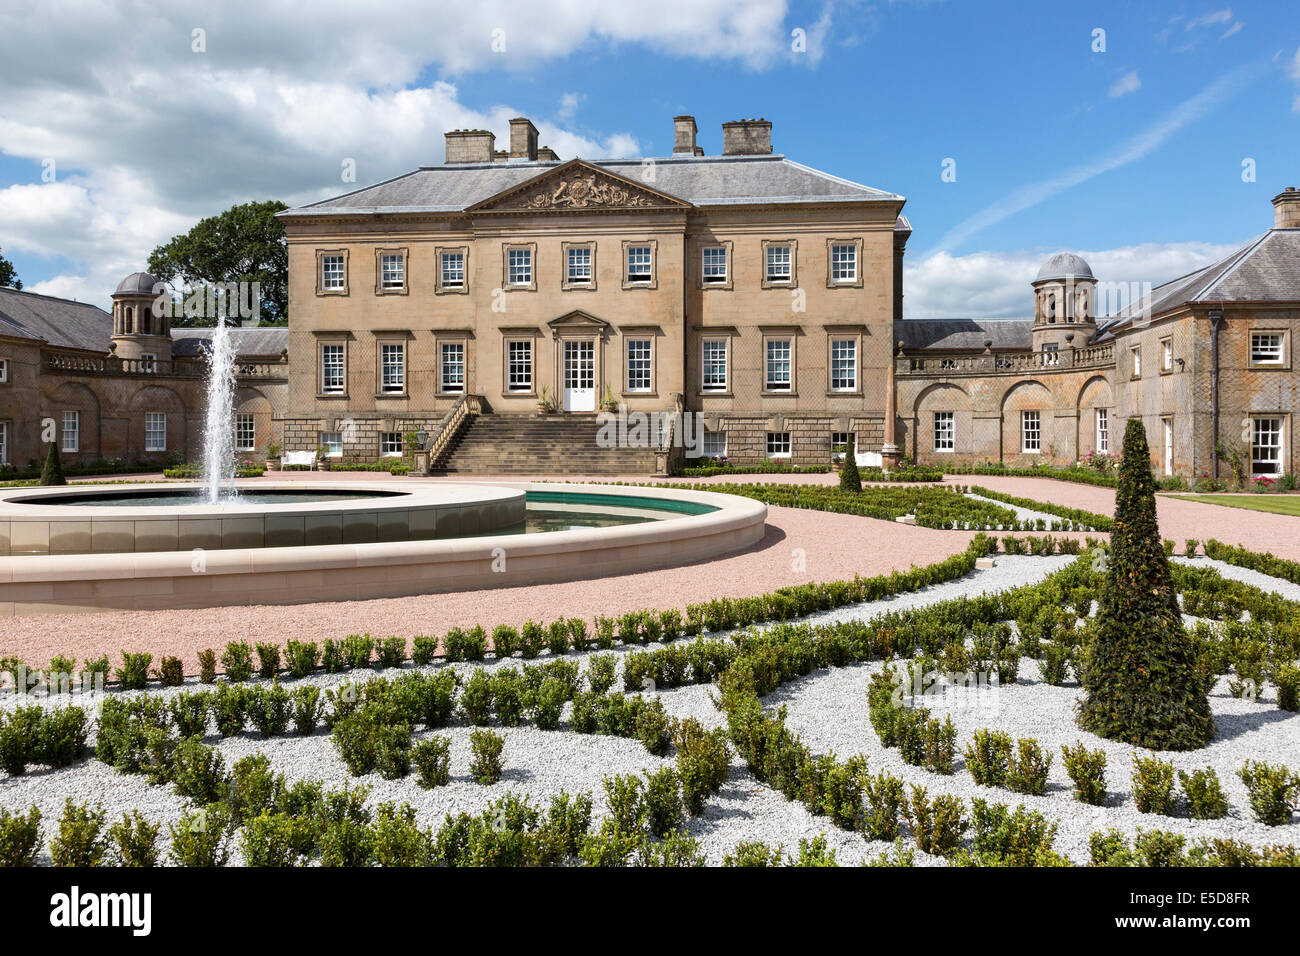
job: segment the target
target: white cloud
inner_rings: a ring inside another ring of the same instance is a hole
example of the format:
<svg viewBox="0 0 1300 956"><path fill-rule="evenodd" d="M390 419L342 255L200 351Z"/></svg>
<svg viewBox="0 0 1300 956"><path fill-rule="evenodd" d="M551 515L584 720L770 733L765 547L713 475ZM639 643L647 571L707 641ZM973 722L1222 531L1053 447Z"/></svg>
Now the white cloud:
<svg viewBox="0 0 1300 956"><path fill-rule="evenodd" d="M442 161L444 130L472 126L493 129L500 141L508 136L508 119L524 112L518 104L469 105L453 79L474 69L522 72L581 50L635 44L678 58L729 62L757 70L783 61L788 48L784 0L756 0L739 6L724 0L659 0L647 5L578 4L560 0L479 0L440 17L418 0L394 0L379 17L360 16L353 0L316 0L309 8L290 0L248 0L217 5L196 0L175 0L141 15L135 5L50 3L0 6L4 69L0 74L0 152L34 161L56 160L58 182L0 191L0 244L40 256L63 255L75 268L38 286L104 301L122 273L142 267L150 250L198 220L238 202L278 198L295 205ZM595 131L581 120L581 91L561 98L552 116L534 115L542 140L565 158L637 155L641 145L625 130ZM356 160L356 184L341 182L341 163ZM206 53L191 52L192 30L205 30Z"/></svg>
<svg viewBox="0 0 1300 956"><path fill-rule="evenodd" d="M1188 31L1202 27L1216 25L1231 22L1233 17L1232 10L1229 8L1216 11L1212 11L1189 20L1184 28Z"/></svg>
<svg viewBox="0 0 1300 956"><path fill-rule="evenodd" d="M1055 176L1017 189L957 224L941 238L934 251L948 251L968 240L979 232L1020 212L1033 207L1062 192L1112 170L1142 159L1165 143L1171 136L1207 115L1243 89L1258 73L1258 69L1249 63L1222 76L1199 93L1185 101L1160 120L1131 137L1110 153L1070 168Z"/></svg>
<svg viewBox="0 0 1300 956"><path fill-rule="evenodd" d="M1113 99L1138 91L1142 87L1138 72L1134 70L1127 73L1111 85L1108 91L1108 96Z"/></svg>
<svg viewBox="0 0 1300 956"><path fill-rule="evenodd" d="M918 260L904 262L904 313L906 318L1031 317L1033 312L1031 283L1044 260L1056 250L1024 250L1012 252L978 252L956 257L941 251ZM1079 250L1100 282L1149 283L1154 286L1206 266L1225 257L1240 246L1197 242L1148 243L1105 250Z"/></svg>
<svg viewBox="0 0 1300 956"><path fill-rule="evenodd" d="M1228 30L1224 32L1220 38L1221 40L1229 38L1239 32L1244 28L1244 24L1240 21L1236 21Z"/></svg>

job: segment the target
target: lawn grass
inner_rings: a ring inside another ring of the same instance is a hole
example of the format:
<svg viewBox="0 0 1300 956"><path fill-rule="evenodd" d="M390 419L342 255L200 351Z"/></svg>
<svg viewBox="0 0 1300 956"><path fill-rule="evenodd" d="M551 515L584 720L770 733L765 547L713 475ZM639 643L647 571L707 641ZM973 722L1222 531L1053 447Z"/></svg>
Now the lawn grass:
<svg viewBox="0 0 1300 956"><path fill-rule="evenodd" d="M1186 500L1293 516L1300 516L1300 495L1290 494L1246 494L1231 494L1169 495Z"/></svg>

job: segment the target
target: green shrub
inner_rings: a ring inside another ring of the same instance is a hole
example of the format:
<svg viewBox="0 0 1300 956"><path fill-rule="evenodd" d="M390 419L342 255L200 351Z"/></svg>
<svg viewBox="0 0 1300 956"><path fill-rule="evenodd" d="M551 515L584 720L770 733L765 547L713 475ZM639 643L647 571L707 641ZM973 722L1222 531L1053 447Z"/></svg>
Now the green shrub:
<svg viewBox="0 0 1300 956"><path fill-rule="evenodd" d="M645 783L641 778L630 775L606 776L603 781L610 821L617 832L625 834L640 834L644 826L647 807L644 797Z"/></svg>
<svg viewBox="0 0 1300 956"><path fill-rule="evenodd" d="M1184 553L1186 557L1195 557L1197 553L1199 543L1197 539L1186 539Z"/></svg>
<svg viewBox="0 0 1300 956"><path fill-rule="evenodd" d="M483 785L490 785L499 781L502 771L502 762L501 757L505 741L503 737L489 730L480 730L471 731L470 740L472 757L470 767L470 773L477 782Z"/></svg>
<svg viewBox="0 0 1300 956"><path fill-rule="evenodd" d="M319 665L320 659L320 648L315 642L302 642L291 639L287 642L286 651L287 664L290 676L296 679L301 679L313 673Z"/></svg>
<svg viewBox="0 0 1300 956"><path fill-rule="evenodd" d="M369 668L374 648L374 640L369 633L364 634L351 634L344 638L342 649L343 660L347 667L354 669Z"/></svg>
<svg viewBox="0 0 1300 956"><path fill-rule="evenodd" d="M24 774L28 764L34 762L41 725L44 719L43 709L37 704L27 707L22 707L8 713L0 710L0 768L13 777Z"/></svg>
<svg viewBox="0 0 1300 956"><path fill-rule="evenodd" d="M76 804L68 797L59 824L58 834L50 841L51 862L54 867L95 867L101 865L108 848L108 841L104 830L105 812L101 805Z"/></svg>
<svg viewBox="0 0 1300 956"><path fill-rule="evenodd" d="M161 659L158 670L161 686L181 686L184 682L183 665L179 658L172 656L165 656Z"/></svg>
<svg viewBox="0 0 1300 956"><path fill-rule="evenodd" d="M430 865L432 852L432 839L428 832L420 829L416 821L415 810L406 803L399 806L386 801L378 806L371 834L371 855L375 863L382 867L421 867Z"/></svg>
<svg viewBox="0 0 1300 956"><path fill-rule="evenodd" d="M1068 657L1068 649L1058 644L1053 643L1043 647L1042 675L1045 682L1053 686L1058 686L1064 683L1066 677Z"/></svg>
<svg viewBox="0 0 1300 956"><path fill-rule="evenodd" d="M227 738L243 732L245 721L245 689L222 682L212 696L211 701L212 712L220 735Z"/></svg>
<svg viewBox="0 0 1300 956"><path fill-rule="evenodd" d="M477 726L485 725L491 716L495 683L492 677L483 669L475 669L463 687L460 700L462 710L470 724Z"/></svg>
<svg viewBox="0 0 1300 956"><path fill-rule="evenodd" d="M707 798L718 791L726 781L729 770L730 751L725 730L707 731L694 717L678 721L672 738L678 750L676 759L677 773L685 806L690 815L702 814Z"/></svg>
<svg viewBox="0 0 1300 956"><path fill-rule="evenodd" d="M252 675L252 649L247 642L240 641L236 642L228 642L225 650L220 657L228 681L235 682L243 682L249 680Z"/></svg>
<svg viewBox="0 0 1300 956"><path fill-rule="evenodd" d="M224 866L228 857L228 845L233 826L233 821L227 809L222 804L213 804L195 811L185 813L177 823L170 826L171 840L169 855L176 865L186 867L215 867Z"/></svg>
<svg viewBox="0 0 1300 956"><path fill-rule="evenodd" d="M245 706L248 717L264 738L283 735L286 731L292 715L291 696L288 691L279 685L277 677L269 688L263 687L251 688L246 700Z"/></svg>
<svg viewBox="0 0 1300 956"><path fill-rule="evenodd" d="M310 684L296 687L292 695L292 718L296 732L301 736L307 736L314 732L323 715L324 707L320 688Z"/></svg>
<svg viewBox="0 0 1300 956"><path fill-rule="evenodd" d="M1293 664L1283 664L1274 669L1273 678L1278 690L1277 698L1279 709L1293 712L1300 711L1300 668Z"/></svg>
<svg viewBox="0 0 1300 956"><path fill-rule="evenodd" d="M198 659L200 667L200 683L209 684L215 683L216 679L216 669L217 659L215 651L211 649L203 649L198 654Z"/></svg>
<svg viewBox="0 0 1300 956"><path fill-rule="evenodd" d="M33 804L27 813L12 812L0 806L0 867L26 867L33 866L41 845L41 825L42 813Z"/></svg>
<svg viewBox="0 0 1300 956"><path fill-rule="evenodd" d="M228 793L228 804L236 822L242 823L262 813L273 810L277 797L284 791L284 779L272 771L269 759L264 754L256 753L241 758L235 762L232 768Z"/></svg>
<svg viewBox="0 0 1300 956"><path fill-rule="evenodd" d="M533 659L538 656L546 641L546 630L539 622L528 620L521 626L519 638L519 648L521 656L525 659Z"/></svg>
<svg viewBox="0 0 1300 956"><path fill-rule="evenodd" d="M564 620L557 620L550 623L547 630L547 648L552 654L561 655L567 653L570 645L570 634L568 622Z"/></svg>
<svg viewBox="0 0 1300 956"><path fill-rule="evenodd" d="M487 637L482 627L476 627L468 631L458 628L451 628L444 637L446 660L451 661L474 661L483 660L486 654Z"/></svg>
<svg viewBox="0 0 1300 956"><path fill-rule="evenodd" d="M1083 803L1100 807L1104 802L1106 793L1105 778L1106 755L1103 749L1088 750L1082 742L1077 742L1073 748L1063 745L1062 750L1066 771L1074 785L1076 798Z"/></svg>
<svg viewBox="0 0 1300 956"><path fill-rule="evenodd" d="M61 486L67 484L62 467L60 451L54 442L51 442L40 476L38 484L42 486Z"/></svg>
<svg viewBox="0 0 1300 956"><path fill-rule="evenodd" d="M399 668L406 658L406 639L399 636L389 636L380 641L378 647L378 663L383 668Z"/></svg>
<svg viewBox="0 0 1300 956"><path fill-rule="evenodd" d="M321 857L321 866L338 867L358 867L367 866L372 862L373 844L373 833L368 825L351 819L345 819L329 823L325 828L320 839Z"/></svg>
<svg viewBox="0 0 1300 956"><path fill-rule="evenodd" d="M326 674L334 674L343 671L346 664L342 642L327 638L323 641L321 665Z"/></svg>
<svg viewBox="0 0 1300 956"><path fill-rule="evenodd" d="M296 832L300 824L290 814L263 812L248 820L244 825L241 838L241 848L245 865L251 867L286 867L296 865L300 856L296 848Z"/></svg>
<svg viewBox="0 0 1300 956"><path fill-rule="evenodd" d="M636 737L650 754L661 757L667 754L672 741L673 720L666 712L660 699L652 698L636 714L635 731Z"/></svg>
<svg viewBox="0 0 1300 956"><path fill-rule="evenodd" d="M521 721L525 707L527 688L518 670L512 667L503 667L495 671L491 676L491 693L496 713L503 726L517 726Z"/></svg>
<svg viewBox="0 0 1300 956"><path fill-rule="evenodd" d="M533 715L537 728L543 730L555 730L559 725L566 696L566 687L561 680L554 678L547 678L534 695L533 706Z"/></svg>
<svg viewBox="0 0 1300 956"><path fill-rule="evenodd" d="M138 653L129 653L122 650L123 667L116 670L116 676L123 690L142 690L147 686L149 670L154 655L146 652Z"/></svg>
<svg viewBox="0 0 1300 956"><path fill-rule="evenodd" d="M969 826L969 822L965 819L963 803L960 799L948 794L939 795L932 800L928 798L926 788L912 784L910 798L905 802L904 811L919 849L935 855L945 855L956 849Z"/></svg>
<svg viewBox="0 0 1300 956"><path fill-rule="evenodd" d="M985 786L996 787L1005 785L1007 778L1013 744L1010 736L1004 732L985 729L975 730L971 743L967 745L965 752L965 760L967 768L976 783Z"/></svg>
<svg viewBox="0 0 1300 956"><path fill-rule="evenodd" d="M1175 769L1172 764L1154 757L1143 757L1135 753L1133 758L1134 766L1132 785L1135 804L1139 812L1166 815L1172 815L1174 806L1175 786Z"/></svg>
<svg viewBox="0 0 1300 956"><path fill-rule="evenodd" d="M376 768L383 778L391 780L403 778L410 774L412 741L410 724L382 724L374 730L375 742Z"/></svg>
<svg viewBox="0 0 1300 956"><path fill-rule="evenodd" d="M516 628L506 625L497 625L492 632L492 643L495 656L499 659L511 658L519 648L519 634Z"/></svg>
<svg viewBox="0 0 1300 956"><path fill-rule="evenodd" d="M615 643L615 630L616 622L612 619L603 615L595 617L594 623L595 643L599 649L607 650L613 647Z"/></svg>
<svg viewBox="0 0 1300 956"><path fill-rule="evenodd" d="M904 782L900 779L882 772L872 777L865 777L861 783L866 805L862 828L869 838L875 840L894 840L898 834L900 815L904 812L906 804Z"/></svg>
<svg viewBox="0 0 1300 956"><path fill-rule="evenodd" d="M838 867L835 850L829 848L824 834L811 839L801 838L799 842L797 854L792 855L789 859L788 865L795 867Z"/></svg>
<svg viewBox="0 0 1300 956"><path fill-rule="evenodd" d="M853 449L849 448L845 451L843 463L840 469L839 480L839 488L844 491L860 493L862 489L861 478Z"/></svg>
<svg viewBox="0 0 1300 956"><path fill-rule="evenodd" d="M415 635L412 640L412 661L417 666L426 666L432 663L437 653L438 645L438 640L436 636L424 635Z"/></svg>
<svg viewBox="0 0 1300 956"><path fill-rule="evenodd" d="M1180 771L1178 775L1189 815L1192 819L1220 819L1228 815L1228 804L1216 772L1211 767L1189 773Z"/></svg>
<svg viewBox="0 0 1300 956"><path fill-rule="evenodd" d="M412 759L416 767L418 783L425 789L447 785L450 780L450 738L438 735L419 743L412 749Z"/></svg>
<svg viewBox="0 0 1300 956"><path fill-rule="evenodd" d="M645 822L651 833L660 838L665 838L678 827L683 818L683 802L677 774L673 768L665 767L651 773L647 773L644 791Z"/></svg>
<svg viewBox="0 0 1300 956"><path fill-rule="evenodd" d="M1036 739L1018 739L1016 749L1011 755L1008 766L1007 781L1008 788L1015 792L1032 795L1041 795L1045 794L1048 774L1053 758L1051 754L1045 754Z"/></svg>
<svg viewBox="0 0 1300 956"><path fill-rule="evenodd" d="M1300 776L1285 767L1254 761L1247 761L1245 766L1238 770L1238 775L1249 791L1249 801L1252 812L1257 821L1266 825L1275 826L1289 823L1292 814L1297 808L1297 796L1300 792Z"/></svg>
<svg viewBox="0 0 1300 956"><path fill-rule="evenodd" d="M707 865L706 857L698 840L678 829L666 834L661 841L643 840L637 858L637 865L641 867L703 867Z"/></svg>
<svg viewBox="0 0 1300 956"><path fill-rule="evenodd" d="M597 718L596 708L601 699L601 695L591 692L584 692L576 695L573 700L573 706L570 717L570 727L575 733L584 734L592 734L596 732L598 723Z"/></svg>
<svg viewBox="0 0 1300 956"><path fill-rule="evenodd" d="M188 798L200 805L218 802L226 796L229 783L221 753L215 749L202 744L197 737L188 737L178 743L174 756L171 776L175 792L180 796Z"/></svg>
<svg viewBox="0 0 1300 956"><path fill-rule="evenodd" d="M275 677L279 670L281 659L281 650L278 644L265 642L257 642L255 648L258 659L258 672L260 677L266 680L270 680Z"/></svg>
<svg viewBox="0 0 1300 956"><path fill-rule="evenodd" d="M980 798L972 801L972 816L974 825L973 848L977 854L990 854L998 860L1012 866L1034 866L1050 852L1058 829L1058 823L1048 823L1041 813L1018 806L1012 812L1005 804L990 804Z"/></svg>
<svg viewBox="0 0 1300 956"><path fill-rule="evenodd" d="M45 711L40 718L33 752L38 762L55 769L69 766L85 755L88 730L86 713L80 707L64 706Z"/></svg>
<svg viewBox="0 0 1300 956"><path fill-rule="evenodd" d="M1172 582L1169 562L1159 535L1149 449L1141 419L1133 416L1127 421L1116 499L1115 519L1085 682L1086 693L1080 711L1081 726L1101 736L1152 749L1186 750L1202 747L1213 738L1215 730L1207 696L1197 671L1196 648L1185 630Z"/></svg>
<svg viewBox="0 0 1300 956"><path fill-rule="evenodd" d="M109 828L108 840L112 850L115 864L122 867L153 867L157 865L159 853L157 844L162 824L151 823L140 814L138 810L133 810L130 814L124 813L121 819Z"/></svg>
<svg viewBox="0 0 1300 956"><path fill-rule="evenodd" d="M615 682L617 662L615 656L608 654L595 654L588 659L587 665L587 678L591 691L597 694L605 694Z"/></svg>
<svg viewBox="0 0 1300 956"><path fill-rule="evenodd" d="M784 848L781 844L774 848L760 841L740 841L722 859L722 866L752 868L781 866L784 855Z"/></svg>

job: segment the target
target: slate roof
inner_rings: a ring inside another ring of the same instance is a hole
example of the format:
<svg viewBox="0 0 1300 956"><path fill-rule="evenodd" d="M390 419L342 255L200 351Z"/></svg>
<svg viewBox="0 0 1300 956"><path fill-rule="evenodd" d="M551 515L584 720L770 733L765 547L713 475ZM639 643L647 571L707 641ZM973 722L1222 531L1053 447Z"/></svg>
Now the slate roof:
<svg viewBox="0 0 1300 956"><path fill-rule="evenodd" d="M239 356L278 356L288 346L288 327L250 327L246 328L230 328L229 333ZM179 357L199 355L203 345L211 339L214 328L172 328L173 356Z"/></svg>
<svg viewBox="0 0 1300 956"><path fill-rule="evenodd" d="M952 319L905 319L895 323L895 332L906 351L926 349L950 350L966 352L983 352L986 342L991 341L993 351L1018 350L1031 350L1033 318L956 318Z"/></svg>
<svg viewBox="0 0 1300 956"><path fill-rule="evenodd" d="M725 205L775 203L862 201L904 201L902 196L842 179L795 162L777 154L754 156L724 156L594 160L589 163L696 205ZM511 161L488 164L448 164L424 167L388 181L277 214L285 217L326 214L370 214L378 212L444 213L459 212L561 165L560 161ZM653 181L645 177L646 163L653 163Z"/></svg>
<svg viewBox="0 0 1300 956"><path fill-rule="evenodd" d="M112 334L112 315L93 304L0 287L0 335L12 336L46 342L53 346L107 352Z"/></svg>
<svg viewBox="0 0 1300 956"><path fill-rule="evenodd" d="M1112 328L1124 324L1141 313L1154 317L1190 303L1247 302L1300 302L1300 228L1272 229L1252 240L1222 260L1154 288L1151 293L1117 313Z"/></svg>

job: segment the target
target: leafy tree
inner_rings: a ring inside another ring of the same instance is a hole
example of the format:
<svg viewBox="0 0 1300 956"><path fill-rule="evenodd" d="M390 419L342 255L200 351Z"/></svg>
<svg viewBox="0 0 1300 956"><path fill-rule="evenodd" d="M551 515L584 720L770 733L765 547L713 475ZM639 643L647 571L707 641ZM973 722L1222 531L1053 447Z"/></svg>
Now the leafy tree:
<svg viewBox="0 0 1300 956"><path fill-rule="evenodd" d="M261 295L260 317L262 325L282 325L287 323L287 249L283 226L274 214L289 207L278 201L239 204L218 215L201 220L185 234L177 236L154 250L148 260L148 271L162 281L177 285L189 284L196 287L214 283L259 282ZM212 319L189 319L177 317L172 325L213 325Z"/></svg>
<svg viewBox="0 0 1300 956"><path fill-rule="evenodd" d="M8 286L18 290L23 289L23 283L17 276L16 270L12 263L0 253L0 286Z"/></svg>
<svg viewBox="0 0 1300 956"><path fill-rule="evenodd" d="M850 442L845 451L844 461L840 473L840 489L858 492L862 491L861 479L852 442Z"/></svg>
<svg viewBox="0 0 1300 956"><path fill-rule="evenodd" d="M1158 750L1187 750L1205 746L1216 734L1207 696L1198 679L1194 646L1184 628L1158 526L1149 448L1141 420L1132 417L1126 424L1108 566L1099 601L1097 624L1084 677L1086 696L1080 708L1080 726L1103 737Z"/></svg>
<svg viewBox="0 0 1300 956"><path fill-rule="evenodd" d="M62 470L60 454L56 442L51 442L42 471L39 484L43 486L65 485L67 483Z"/></svg>

